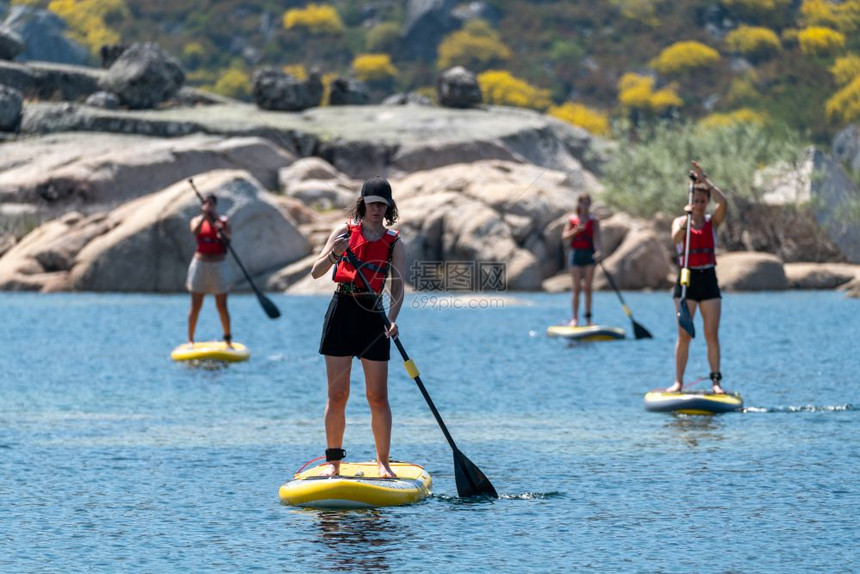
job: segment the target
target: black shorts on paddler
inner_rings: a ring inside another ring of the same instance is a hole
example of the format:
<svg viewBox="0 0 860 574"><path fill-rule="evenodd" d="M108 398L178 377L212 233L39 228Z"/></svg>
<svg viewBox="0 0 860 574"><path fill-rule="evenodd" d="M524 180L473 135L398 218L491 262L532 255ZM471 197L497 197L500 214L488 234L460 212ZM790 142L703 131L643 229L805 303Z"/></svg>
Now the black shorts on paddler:
<svg viewBox="0 0 860 574"><path fill-rule="evenodd" d="M379 311L373 309L373 297L366 295L356 295L335 293L330 303L325 317L319 351L321 355L338 356L352 356L375 361L388 361L390 357L390 339L385 336L385 326Z"/></svg>
<svg viewBox="0 0 860 574"><path fill-rule="evenodd" d="M594 257L595 250L591 249L571 249L569 257L569 264L572 268L574 266L583 267L596 264Z"/></svg>
<svg viewBox="0 0 860 574"><path fill-rule="evenodd" d="M715 267L700 269L690 269L690 284L687 288L686 294L686 298L697 302L721 298L721 294L716 274ZM681 298L682 292L682 288L680 284L680 272L674 287L674 298Z"/></svg>

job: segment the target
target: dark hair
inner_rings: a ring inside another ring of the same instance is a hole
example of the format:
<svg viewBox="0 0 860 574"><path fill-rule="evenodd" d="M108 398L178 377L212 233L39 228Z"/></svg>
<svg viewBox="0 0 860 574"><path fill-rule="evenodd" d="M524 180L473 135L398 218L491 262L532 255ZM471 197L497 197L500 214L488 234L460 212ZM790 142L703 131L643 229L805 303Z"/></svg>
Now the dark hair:
<svg viewBox="0 0 860 574"><path fill-rule="evenodd" d="M366 206L363 197L360 196L352 206L346 211L351 219L360 221L363 220L366 214ZM384 218L387 226L393 225L399 219L399 213L396 203L392 198L391 203L387 208Z"/></svg>
<svg viewBox="0 0 860 574"><path fill-rule="evenodd" d="M211 201L213 205L217 206L218 200L217 202L217 198L214 194L210 193L204 196L204 201Z"/></svg>

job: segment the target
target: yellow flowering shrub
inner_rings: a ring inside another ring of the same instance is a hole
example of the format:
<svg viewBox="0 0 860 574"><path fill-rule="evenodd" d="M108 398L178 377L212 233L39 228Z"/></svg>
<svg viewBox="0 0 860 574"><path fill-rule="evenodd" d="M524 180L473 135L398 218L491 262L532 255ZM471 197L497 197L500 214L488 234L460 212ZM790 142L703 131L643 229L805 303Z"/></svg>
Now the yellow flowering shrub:
<svg viewBox="0 0 860 574"><path fill-rule="evenodd" d="M854 54L850 54L846 56L837 58L832 66L829 70L838 86L844 86L848 84L856 78L860 76L860 56Z"/></svg>
<svg viewBox="0 0 860 574"><path fill-rule="evenodd" d="M841 125L860 120L860 77L856 77L854 80L835 94L826 102L825 109L827 117L831 122Z"/></svg>
<svg viewBox="0 0 860 574"><path fill-rule="evenodd" d="M504 105L534 109L544 111L551 105L550 90L537 88L503 70L490 70L478 75L477 80L481 89L483 100L486 104Z"/></svg>
<svg viewBox="0 0 860 574"><path fill-rule="evenodd" d="M652 67L662 74L683 74L693 70L708 67L720 61L720 55L716 50L704 44L693 41L682 41L669 46L649 63Z"/></svg>
<svg viewBox="0 0 860 574"><path fill-rule="evenodd" d="M247 72L237 68L230 68L218 79L213 88L215 92L226 96L241 99L245 99L249 97L251 93L251 80Z"/></svg>
<svg viewBox="0 0 860 574"><path fill-rule="evenodd" d="M572 102L566 102L560 106L553 106L547 112L548 115L552 116L584 129L593 134L598 135L606 136L610 135L610 127L608 114L588 107L584 105Z"/></svg>
<svg viewBox="0 0 860 574"><path fill-rule="evenodd" d="M448 35L441 42L437 50L437 65L439 69L445 69L459 65L474 71L485 70L494 65L510 59L511 51L502 41L499 35L487 22L476 19L468 22L463 28Z"/></svg>
<svg viewBox="0 0 860 574"><path fill-rule="evenodd" d="M389 54L360 54L353 59L352 68L357 78L362 81L371 82L386 80L397 75L397 70L392 63Z"/></svg>
<svg viewBox="0 0 860 574"><path fill-rule="evenodd" d="M751 124L764 125L768 118L762 113L746 107L726 113L713 113L707 116L698 122L701 127L706 128L721 128L731 126L737 124Z"/></svg>
<svg viewBox="0 0 860 574"><path fill-rule="evenodd" d="M29 6L39 8L44 8L49 0L13 0L9 3L13 6L18 5Z"/></svg>
<svg viewBox="0 0 860 574"><path fill-rule="evenodd" d="M823 27L809 27L798 32L798 39L801 50L804 54L818 56L825 56L830 55L843 47L845 43L845 36L842 34L832 29Z"/></svg>
<svg viewBox="0 0 860 574"><path fill-rule="evenodd" d="M767 28L761 27L755 27L742 25L728 33L725 38L725 42L729 50L736 52L748 57L757 58L761 58L769 56L781 50L781 44L779 38L775 32Z"/></svg>
<svg viewBox="0 0 860 574"><path fill-rule="evenodd" d="M301 81L304 81L308 79L308 72L303 64L291 64L282 66L281 69L284 73L289 75Z"/></svg>
<svg viewBox="0 0 860 574"><path fill-rule="evenodd" d="M757 76L751 71L741 76L733 78L725 95L724 99L724 103L729 106L736 106L760 100L761 96L756 86Z"/></svg>
<svg viewBox="0 0 860 574"><path fill-rule="evenodd" d="M121 39L117 32L110 29L106 22L112 19L121 19L129 16L128 9L123 0L52 0L48 5L48 10L55 13L66 22L70 30L70 37L88 48L93 55L97 54L103 44L118 44Z"/></svg>
<svg viewBox="0 0 860 574"><path fill-rule="evenodd" d="M674 86L667 86L654 92L654 79L648 76L644 76L633 73L625 73L618 83L619 101L624 108L660 113L671 107L679 107L683 105L683 101L678 95Z"/></svg>
<svg viewBox="0 0 860 574"><path fill-rule="evenodd" d="M846 33L856 31L860 22L860 0L847 0L843 2L831 2L827 0L804 0L801 6L801 14L803 22L809 27L820 27L831 28Z"/></svg>
<svg viewBox="0 0 860 574"><path fill-rule="evenodd" d="M345 27L338 13L334 7L326 4L309 3L307 7L287 10L283 17L283 25L285 29L302 29L312 34L339 34L344 32Z"/></svg>

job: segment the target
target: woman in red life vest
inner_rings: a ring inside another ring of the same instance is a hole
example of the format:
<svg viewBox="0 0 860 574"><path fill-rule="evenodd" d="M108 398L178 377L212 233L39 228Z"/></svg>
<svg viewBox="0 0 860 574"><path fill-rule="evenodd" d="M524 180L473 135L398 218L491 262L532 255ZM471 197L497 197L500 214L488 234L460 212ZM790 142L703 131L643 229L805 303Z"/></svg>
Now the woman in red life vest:
<svg viewBox="0 0 860 574"><path fill-rule="evenodd" d="M226 258L227 248L224 241L230 242L231 234L229 219L225 216L220 216L216 213L217 199L214 195L210 194L204 198L201 208L202 213L191 219L190 228L197 241L197 248L188 270L186 287L191 293L191 305L188 318L188 335L189 343L193 343L197 322L205 294L210 293L214 295L223 331L223 337L228 346L232 346L230 318L227 303L227 296L232 283L230 265Z"/></svg>
<svg viewBox="0 0 860 574"><path fill-rule="evenodd" d="M569 325L577 326L579 322L579 298L584 286L585 296L585 317L587 325L593 325L592 318L592 287L596 263L600 257L600 229L599 222L590 215L591 197L586 193L579 195L576 213L571 215L562 232L562 241L569 242L570 250L569 260L572 282L572 305L573 315Z"/></svg>
<svg viewBox="0 0 860 574"><path fill-rule="evenodd" d="M395 477L389 463L392 419L388 398L388 363L390 356L390 338L398 335L396 322L403 300L403 285L404 247L397 231L386 228L397 220L398 214L389 183L382 177L374 177L364 182L360 195L350 212L350 221L334 229L311 271L313 278L319 278L334 267L333 277L337 287L325 317L319 352L325 356L328 386L325 423L327 445L326 458L331 467L325 474L336 475L346 453L343 449L343 437L345 429L345 410L350 390L349 383L353 357L359 357L365 374L366 394L371 412L371 421L381 477ZM387 278L390 286L390 305L387 315L392 327L387 329L364 284L344 255L347 246L362 263L361 271L375 293L382 293Z"/></svg>
<svg viewBox="0 0 860 574"><path fill-rule="evenodd" d="M685 206L685 212L691 214L689 255L690 282L686 292L686 300L691 317L695 317L696 309L700 309L703 321L713 393L724 393L721 385L719 329L721 313L721 295L715 270L716 262L715 251L717 229L725 219L727 211L727 201L723 192L712 183L695 160L691 174L694 179L692 205ZM667 392L681 391L683 385L683 378L687 362L691 336L679 326L675 352L676 377L673 385L668 388ZM679 264L683 269L687 215L674 218L671 229L671 236L679 255ZM682 292L679 273L674 290L674 301L677 316ZM711 198L716 203L712 215L705 214Z"/></svg>

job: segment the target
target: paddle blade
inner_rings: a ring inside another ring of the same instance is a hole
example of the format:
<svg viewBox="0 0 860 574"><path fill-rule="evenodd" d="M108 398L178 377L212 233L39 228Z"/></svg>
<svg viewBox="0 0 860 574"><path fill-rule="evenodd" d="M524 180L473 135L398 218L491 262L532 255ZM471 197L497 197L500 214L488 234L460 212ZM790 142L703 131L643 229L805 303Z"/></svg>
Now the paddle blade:
<svg viewBox="0 0 860 574"><path fill-rule="evenodd" d="M269 318L274 319L279 318L281 314L279 310L272 301L268 299L264 294L258 293L258 299L264 311Z"/></svg>
<svg viewBox="0 0 860 574"><path fill-rule="evenodd" d="M686 298L682 298L679 302L679 310L677 315L679 326L683 329L693 338L695 338L695 330L692 318L688 307Z"/></svg>
<svg viewBox="0 0 860 574"><path fill-rule="evenodd" d="M634 334L636 339L653 338L651 333L643 326L631 318Z"/></svg>
<svg viewBox="0 0 860 574"><path fill-rule="evenodd" d="M473 463L461 452L455 449L453 452L454 462L455 478L458 494L461 497L485 496L493 498L498 498L498 494L489 480L479 468Z"/></svg>

